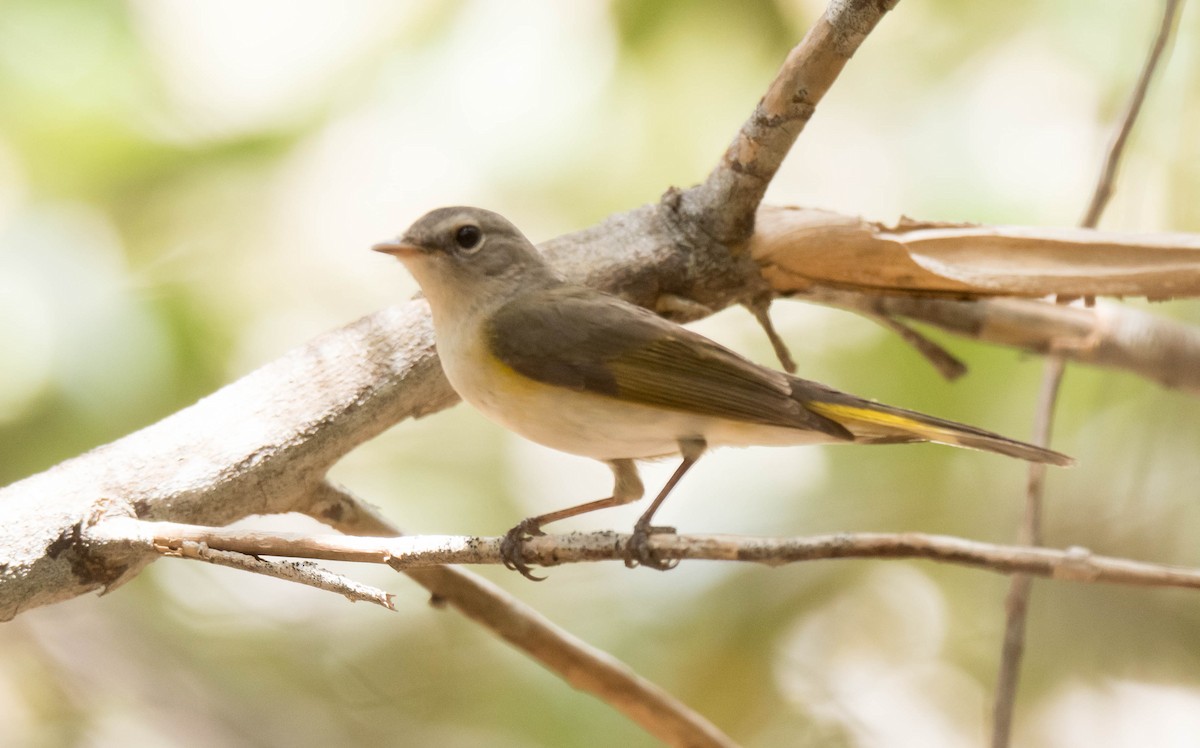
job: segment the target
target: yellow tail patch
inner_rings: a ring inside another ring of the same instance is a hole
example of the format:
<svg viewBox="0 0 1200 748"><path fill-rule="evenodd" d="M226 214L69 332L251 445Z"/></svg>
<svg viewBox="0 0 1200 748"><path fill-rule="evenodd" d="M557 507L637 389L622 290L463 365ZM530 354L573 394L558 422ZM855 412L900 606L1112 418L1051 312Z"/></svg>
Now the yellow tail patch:
<svg viewBox="0 0 1200 748"><path fill-rule="evenodd" d="M1073 464L1073 460L1066 455L969 426L884 406L873 407L871 403L855 404L813 400L804 402L805 407L822 416L838 422L852 432L858 440L877 443L917 439L949 445L993 452L1021 459L1063 466Z"/></svg>
<svg viewBox="0 0 1200 748"><path fill-rule="evenodd" d="M817 401L805 401L805 407L819 414L844 424L844 420L859 421L885 426L889 426L911 431L918 435L934 433L941 431L921 421L902 415L861 406Z"/></svg>

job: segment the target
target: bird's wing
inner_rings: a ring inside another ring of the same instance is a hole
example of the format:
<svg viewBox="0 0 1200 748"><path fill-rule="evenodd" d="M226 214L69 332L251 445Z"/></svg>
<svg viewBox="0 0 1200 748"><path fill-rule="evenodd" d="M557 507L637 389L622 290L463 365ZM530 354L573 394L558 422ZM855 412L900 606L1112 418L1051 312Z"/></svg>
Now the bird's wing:
<svg viewBox="0 0 1200 748"><path fill-rule="evenodd" d="M839 423L812 411L794 397L790 377L755 364L708 339L617 298L588 289L566 286L525 294L493 313L486 331L492 353L508 367L529 378L547 384L648 405L733 420L776 426L817 430L839 439L854 439Z"/></svg>

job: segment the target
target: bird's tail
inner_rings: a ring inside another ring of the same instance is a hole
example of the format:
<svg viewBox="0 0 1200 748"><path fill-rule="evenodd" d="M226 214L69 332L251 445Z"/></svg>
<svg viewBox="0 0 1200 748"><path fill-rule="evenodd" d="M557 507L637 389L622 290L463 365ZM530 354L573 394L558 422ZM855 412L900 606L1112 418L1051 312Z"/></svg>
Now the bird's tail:
<svg viewBox="0 0 1200 748"><path fill-rule="evenodd" d="M1029 461L1064 466L1074 465L1074 460L1067 455L1008 438L995 433L951 421L830 391L828 397L807 392L801 400L808 409L839 423L853 434L856 441L868 443L886 443L924 441L993 452Z"/></svg>

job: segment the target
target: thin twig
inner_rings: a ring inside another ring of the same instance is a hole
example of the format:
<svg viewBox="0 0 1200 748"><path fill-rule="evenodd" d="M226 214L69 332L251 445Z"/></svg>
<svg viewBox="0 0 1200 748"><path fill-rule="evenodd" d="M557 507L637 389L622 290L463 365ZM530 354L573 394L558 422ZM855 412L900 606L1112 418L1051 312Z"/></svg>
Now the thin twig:
<svg viewBox="0 0 1200 748"><path fill-rule="evenodd" d="M1015 703L1024 649L1028 607L1032 589L1032 577L1026 574L1018 574L1012 578L1005 602L1006 624L1001 653L993 713L992 748L1006 748L1010 743ZM1051 355L1046 360L1038 403L1033 443L1047 448L1050 444L1054 410L1065 369L1065 361L1061 355ZM1038 546L1042 543L1041 521L1046 471L1044 464L1030 464L1028 472L1025 509L1018 537L1021 545Z"/></svg>
<svg viewBox="0 0 1200 748"><path fill-rule="evenodd" d="M704 717L609 654L568 633L530 607L493 584L468 571L440 565L403 569L404 573L431 593L434 605L448 605L512 644L574 687L604 701L666 744L720 748L736 744ZM297 509L351 536L385 536L385 543L410 543L421 538L400 538L401 531L372 506L331 481L324 481L310 497L309 505ZM371 538L336 536L337 542L370 544ZM394 548L369 560L381 561L398 549Z"/></svg>
<svg viewBox="0 0 1200 748"><path fill-rule="evenodd" d="M391 610L395 610L391 595L377 588L359 583L306 561L268 561L240 551L214 549L202 542L186 541L169 548L165 546L160 547L160 552L165 556L198 560L213 564L242 570L341 594L352 602L359 601L371 602Z"/></svg>
<svg viewBox="0 0 1200 748"><path fill-rule="evenodd" d="M1117 170L1130 134L1143 105L1151 82L1167 47L1177 20L1181 0L1165 0L1161 23L1107 155L1081 226L1085 228L1095 228L1113 192ZM995 699L992 748L1007 748L1010 743L1015 702L1025 641L1025 632L1032 582L1028 576L1018 574L1012 580L1006 602L1006 625ZM1034 443L1048 447L1056 402L1065 370L1065 359L1056 353L1046 360L1037 412ZM1021 543L1040 546L1042 535L1041 523L1046 471L1044 465L1029 464L1026 507L1020 535Z"/></svg>
<svg viewBox="0 0 1200 748"><path fill-rule="evenodd" d="M946 380L953 381L967 372L967 366L944 348L919 332L887 314L870 315L877 323L895 333L903 340L915 348Z"/></svg>
<svg viewBox="0 0 1200 748"><path fill-rule="evenodd" d="M946 536L917 533L841 533L806 537L748 537L725 535L656 535L650 540L656 554L664 559L750 562L774 566L807 561L845 558L924 559L1006 574L1030 574L1064 581L1200 589L1200 569L1095 555L1083 548L1056 549L994 544ZM117 517L101 523L106 541L173 548L192 543L248 555L282 556L386 564L405 572L428 571L446 564L502 564L501 537L445 536L377 537L255 532ZM586 562L623 561L629 534L601 532L538 536L524 544L524 558L528 563L549 566Z"/></svg>
<svg viewBox="0 0 1200 748"><path fill-rule="evenodd" d="M1084 228L1095 228L1107 204L1113 193L1117 170L1129 136L1141 110L1154 75L1171 39L1181 5L1181 0L1165 0L1161 23L1136 85L1129 100L1120 125L1110 145L1091 200L1081 224Z"/></svg>
<svg viewBox="0 0 1200 748"><path fill-rule="evenodd" d="M797 370L797 365L786 343L775 327L770 315L770 305L773 298L769 295L761 295L744 304L765 332L784 371L794 374Z"/></svg>

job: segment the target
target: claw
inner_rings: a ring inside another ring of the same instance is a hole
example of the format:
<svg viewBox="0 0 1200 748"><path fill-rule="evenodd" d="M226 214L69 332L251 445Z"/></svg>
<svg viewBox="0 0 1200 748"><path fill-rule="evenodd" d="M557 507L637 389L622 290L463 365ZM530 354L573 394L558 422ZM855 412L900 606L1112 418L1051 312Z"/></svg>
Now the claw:
<svg viewBox="0 0 1200 748"><path fill-rule="evenodd" d="M635 526L625 550L625 565L629 568L634 568L640 565L649 568L661 571L665 571L675 568L679 563L677 559L665 560L659 558L649 543L650 537L655 534L676 534L676 528L668 526L655 526L638 522Z"/></svg>
<svg viewBox="0 0 1200 748"><path fill-rule="evenodd" d="M533 574L523 557L523 547L525 542L536 535L545 535L534 518L527 518L507 532L501 542L501 554L505 568L516 571L526 578L532 581L544 581L546 577Z"/></svg>

